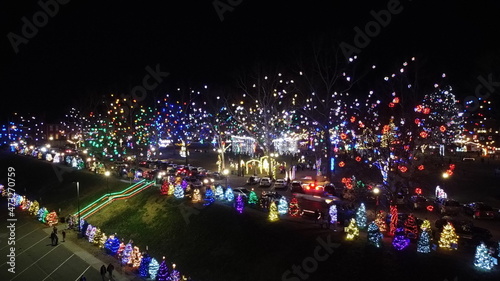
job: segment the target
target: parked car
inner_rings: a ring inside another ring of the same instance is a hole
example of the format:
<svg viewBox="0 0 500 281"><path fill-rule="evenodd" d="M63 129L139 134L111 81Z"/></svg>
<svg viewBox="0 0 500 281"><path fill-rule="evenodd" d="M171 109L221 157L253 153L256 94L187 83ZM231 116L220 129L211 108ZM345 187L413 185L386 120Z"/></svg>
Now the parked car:
<svg viewBox="0 0 500 281"><path fill-rule="evenodd" d="M277 179L274 184L274 188L277 189L284 189L286 190L288 186L287 181L284 179Z"/></svg>
<svg viewBox="0 0 500 281"><path fill-rule="evenodd" d="M409 203L409 207L413 209L414 210L421 210L425 209L429 206L433 204L432 203L430 200L423 196L419 195L414 195L412 196L411 196L408 203Z"/></svg>
<svg viewBox="0 0 500 281"><path fill-rule="evenodd" d="M247 184L254 185L252 184L256 184L260 182L260 178L256 176L250 176L248 180L247 179Z"/></svg>
<svg viewBox="0 0 500 281"><path fill-rule="evenodd" d="M272 183L271 179L268 177L264 177L260 179L259 184L260 187L271 187Z"/></svg>
<svg viewBox="0 0 500 281"><path fill-rule="evenodd" d="M478 244L482 241L486 241L491 240L492 236L491 232L487 229L479 227L474 226L471 221L455 219L449 216L445 216L442 218L435 221L435 226L440 234L444 226L449 222L453 225L457 234L462 242L470 243L474 245Z"/></svg>
<svg viewBox="0 0 500 281"><path fill-rule="evenodd" d="M233 191L234 196L237 197L239 194L242 198L247 199L250 193L250 191L249 190L243 187L236 187L238 188L234 188Z"/></svg>
<svg viewBox="0 0 500 281"><path fill-rule="evenodd" d="M188 177L184 179L193 189L196 188L201 188L203 184L202 183L198 178L194 177Z"/></svg>
<svg viewBox="0 0 500 281"><path fill-rule="evenodd" d="M470 215L475 219L479 219L482 218L491 219L495 218L495 212L491 206L487 205L482 202L470 202L472 203L464 204L463 209L465 214Z"/></svg>
<svg viewBox="0 0 500 281"><path fill-rule="evenodd" d="M304 193L304 191L302 187L302 182L300 181L292 181L291 186L291 192Z"/></svg>
<svg viewBox="0 0 500 281"><path fill-rule="evenodd" d="M451 199L441 198L437 198L435 202L437 209L441 214L445 215L458 215L462 209L462 207L459 202L456 201Z"/></svg>

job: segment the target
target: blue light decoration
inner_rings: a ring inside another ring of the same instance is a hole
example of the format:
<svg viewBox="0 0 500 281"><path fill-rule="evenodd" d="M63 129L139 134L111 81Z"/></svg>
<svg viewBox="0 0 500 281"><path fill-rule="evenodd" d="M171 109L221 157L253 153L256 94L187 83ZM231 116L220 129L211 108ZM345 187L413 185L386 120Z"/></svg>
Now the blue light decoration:
<svg viewBox="0 0 500 281"><path fill-rule="evenodd" d="M225 196L224 196L226 200L230 202L234 201L234 197L233 190L232 191L231 187L227 187L226 191L225 192Z"/></svg>
<svg viewBox="0 0 500 281"><path fill-rule="evenodd" d="M120 241L118 237L115 236L117 235L110 235L109 237L104 244L104 246L106 253L112 256L115 256L117 253L120 245Z"/></svg>
<svg viewBox="0 0 500 281"><path fill-rule="evenodd" d="M495 263L494 264L494 259L495 258L490 255L488 247L483 243L485 242L481 242L481 244L476 247L475 257L474 262L474 266L484 270L491 270L493 267Z"/></svg>
<svg viewBox="0 0 500 281"><path fill-rule="evenodd" d="M371 245L375 246L376 248L380 248L381 246L381 241L383 237L382 233L381 233L379 228L377 224L373 221L368 225L368 243Z"/></svg>
<svg viewBox="0 0 500 281"><path fill-rule="evenodd" d="M358 227L358 228L363 229L366 227L367 221L366 207L365 207L364 203L361 203L360 206L357 211L356 216L356 220Z"/></svg>
<svg viewBox="0 0 500 281"><path fill-rule="evenodd" d="M236 200L235 207L237 212L241 214L243 212L244 206L244 202L241 196L242 195L238 195L237 199Z"/></svg>
<svg viewBox="0 0 500 281"><path fill-rule="evenodd" d="M223 189L221 185L217 185L215 191L215 199L220 200L224 200L224 193Z"/></svg>
<svg viewBox="0 0 500 281"><path fill-rule="evenodd" d="M39 209L37 215L38 220L44 223L45 223L45 218L48 213L47 209L44 207L43 207Z"/></svg>
<svg viewBox="0 0 500 281"><path fill-rule="evenodd" d="M417 252L422 253L430 253L431 250L430 245L430 236L428 231L424 230L420 233L417 243Z"/></svg>
<svg viewBox="0 0 500 281"><path fill-rule="evenodd" d="M158 261L154 258L152 258L150 263L149 266L148 270L149 274L151 280L156 280L157 275L159 270L159 265Z"/></svg>
<svg viewBox="0 0 500 281"><path fill-rule="evenodd" d="M168 278L168 281L180 281L181 279L180 273L175 268L175 264L173 264L173 269Z"/></svg>
<svg viewBox="0 0 500 281"><path fill-rule="evenodd" d="M285 197L281 197L278 203L278 214L283 215L287 214L288 212L288 203Z"/></svg>
<svg viewBox="0 0 500 281"><path fill-rule="evenodd" d="M336 205L331 205L329 209L330 221L330 223L335 225L337 222L337 213L338 213Z"/></svg>
<svg viewBox="0 0 500 281"><path fill-rule="evenodd" d="M144 278L148 278L149 276L149 266L151 262L152 258L147 252L142 255L142 257L141 262L139 268L139 275Z"/></svg>
<svg viewBox="0 0 500 281"><path fill-rule="evenodd" d="M214 196L214 194L211 188L209 186L205 194L205 203L202 205L206 206L210 205L215 201Z"/></svg>
<svg viewBox="0 0 500 281"><path fill-rule="evenodd" d="M159 268L157 274L157 281L167 281L169 277L169 271L166 262L165 257L163 257L163 260L159 266Z"/></svg>
<svg viewBox="0 0 500 281"><path fill-rule="evenodd" d="M177 199L181 199L184 198L184 190L181 185L176 185L174 191L174 195Z"/></svg>
<svg viewBox="0 0 500 281"><path fill-rule="evenodd" d="M399 251L404 250L410 243L410 239L406 237L405 233L403 228L397 228L396 231L392 244L395 249Z"/></svg>
<svg viewBox="0 0 500 281"><path fill-rule="evenodd" d="M333 171L335 170L335 159L336 158L332 157L330 159L330 170Z"/></svg>

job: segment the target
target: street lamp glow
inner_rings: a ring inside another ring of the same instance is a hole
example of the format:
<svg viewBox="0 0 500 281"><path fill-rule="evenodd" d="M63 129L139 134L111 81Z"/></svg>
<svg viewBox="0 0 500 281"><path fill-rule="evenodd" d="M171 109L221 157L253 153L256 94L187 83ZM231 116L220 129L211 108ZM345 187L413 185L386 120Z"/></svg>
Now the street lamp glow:
<svg viewBox="0 0 500 281"><path fill-rule="evenodd" d="M228 175L229 174L229 170L228 169L224 169L223 172L224 175Z"/></svg>
<svg viewBox="0 0 500 281"><path fill-rule="evenodd" d="M109 171L105 171L104 175L107 177L110 176L110 172Z"/></svg>
<svg viewBox="0 0 500 281"><path fill-rule="evenodd" d="M376 186L373 190L373 192L376 196L377 195L380 193L380 189L377 187Z"/></svg>

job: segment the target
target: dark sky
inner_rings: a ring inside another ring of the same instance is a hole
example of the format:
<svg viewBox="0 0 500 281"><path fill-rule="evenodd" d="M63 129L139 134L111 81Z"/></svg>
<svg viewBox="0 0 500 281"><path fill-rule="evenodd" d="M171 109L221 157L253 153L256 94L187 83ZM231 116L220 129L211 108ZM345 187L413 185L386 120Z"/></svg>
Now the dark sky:
<svg viewBox="0 0 500 281"><path fill-rule="evenodd" d="M111 91L127 91L132 87L140 84L146 73L145 67L159 64L161 71L172 73L161 85L166 88L180 81L223 83L229 80L235 70L251 66L256 61L289 64L296 60L296 54L305 53L314 41L326 37L335 41L353 44L355 26L362 28L373 19L369 11L385 9L390 1L258 1L244 0L231 11L224 13L224 21L220 21L211 1L151 1L147 3L116 1L73 1L59 6L59 11L25 44L19 44L19 53L15 53L7 36L9 31L22 36L22 17L27 17L32 23L33 15L42 9L35 1L3 1L0 5L2 29L0 75L2 88L1 119L13 111L44 113L49 120L60 116L67 106L77 103L86 95L102 95ZM393 70L409 57L417 55L426 61L425 71L447 73L459 96L470 95L477 82L477 75L499 74L498 21L499 4L493 0L465 1L407 1L400 1L402 12L392 16L390 23L364 48L359 56Z"/></svg>

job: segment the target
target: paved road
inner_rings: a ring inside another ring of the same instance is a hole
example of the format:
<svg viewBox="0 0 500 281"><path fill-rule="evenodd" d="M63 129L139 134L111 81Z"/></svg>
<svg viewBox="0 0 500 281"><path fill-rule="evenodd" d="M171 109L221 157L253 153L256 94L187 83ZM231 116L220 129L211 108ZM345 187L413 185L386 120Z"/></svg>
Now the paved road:
<svg viewBox="0 0 500 281"><path fill-rule="evenodd" d="M7 239L11 231L5 231L7 224L12 223L7 221L7 205L6 198L0 198L0 218L2 231L0 233L0 254L1 258L0 271L0 280L7 280L22 281L31 280L48 281L73 280L78 281L81 276L85 276L88 281L97 280L102 280L99 270L102 264L108 264L108 261L103 261L98 259L75 243L77 233L73 231L67 231L66 242L62 242L62 237L59 233L59 244L53 247L49 238L52 229L36 220L27 214L27 212L16 209L15 236L15 274L9 271L10 266L7 261L10 250L10 246ZM138 277L124 274L115 270L112 280L140 280ZM58 226L61 231L63 226ZM115 268L120 267L115 264Z"/></svg>

